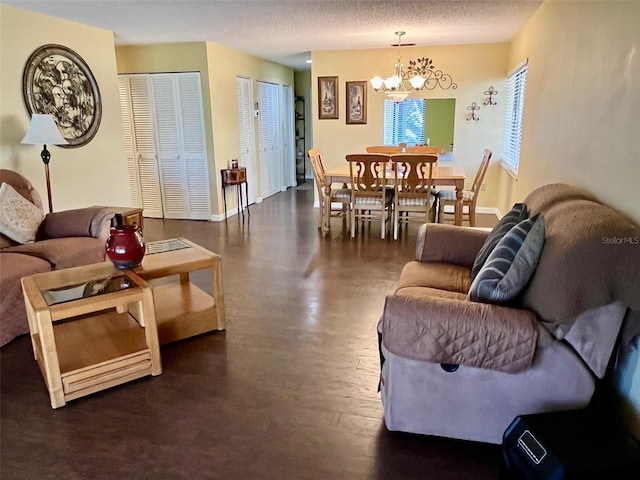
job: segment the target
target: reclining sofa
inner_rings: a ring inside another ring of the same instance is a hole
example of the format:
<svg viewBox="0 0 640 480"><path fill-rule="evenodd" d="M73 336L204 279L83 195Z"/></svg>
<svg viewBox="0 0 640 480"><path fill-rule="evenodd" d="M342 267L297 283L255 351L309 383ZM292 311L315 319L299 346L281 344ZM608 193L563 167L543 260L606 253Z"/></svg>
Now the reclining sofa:
<svg viewBox="0 0 640 480"><path fill-rule="evenodd" d="M625 314L640 312L640 228L615 210L603 204L586 191L561 183L538 188L506 215L491 232L437 224L424 224L419 231L415 260L405 265L391 295L387 295L383 313L378 325L381 359L380 389L386 427L392 430L500 444L505 430L517 415L587 407L596 387L605 375ZM515 245L507 243L515 230L521 229L524 221L527 227Z"/></svg>
<svg viewBox="0 0 640 480"><path fill-rule="evenodd" d="M37 273L104 261L105 257L105 244L114 214L108 207L91 207L46 214L40 223L34 241L19 243L0 232L0 346L4 345L16 337L29 331L20 278ZM5 183L40 211L42 210L42 203L39 195L28 180L18 173L7 169L0 169L0 189ZM0 205L4 209L8 205Z"/></svg>

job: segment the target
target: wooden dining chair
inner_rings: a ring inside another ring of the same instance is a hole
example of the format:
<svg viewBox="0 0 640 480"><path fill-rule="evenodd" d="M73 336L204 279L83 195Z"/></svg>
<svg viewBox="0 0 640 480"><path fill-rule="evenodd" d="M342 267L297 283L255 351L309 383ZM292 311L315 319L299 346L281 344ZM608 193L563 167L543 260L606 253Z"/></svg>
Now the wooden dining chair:
<svg viewBox="0 0 640 480"><path fill-rule="evenodd" d="M395 154L402 153L402 146L370 146L366 148L367 153L376 154L381 154L390 155Z"/></svg>
<svg viewBox="0 0 640 480"><path fill-rule="evenodd" d="M399 154L391 156L395 180L394 185L394 239L398 238L399 226L401 222L408 223L411 217L411 213L421 214L417 219L423 223L435 222L436 207L435 203L436 199L432 194L433 180L433 168L437 161L437 155L419 154Z"/></svg>
<svg viewBox="0 0 640 480"><path fill-rule="evenodd" d="M351 218L351 237L355 236L357 221L381 221L381 238L384 239L393 204L393 189L387 187L387 164L390 160L389 155L368 153L366 154L350 154L346 156L350 169L352 207Z"/></svg>
<svg viewBox="0 0 640 480"><path fill-rule="evenodd" d="M311 148L308 152L316 186L320 205L319 209L318 228L322 228L326 217L327 221L332 217L344 217L347 221L347 226L350 226L351 194L350 188L332 188L329 197L329 207L328 215L325 209L326 188L325 176L325 172L322 160L321 151L319 148ZM333 204L340 204L340 208L334 208Z"/></svg>
<svg viewBox="0 0 640 480"><path fill-rule="evenodd" d="M443 151L442 147L435 146L419 145L413 146L406 146L406 153L417 154L440 155Z"/></svg>
<svg viewBox="0 0 640 480"><path fill-rule="evenodd" d="M488 168L492 154L491 150L485 149L483 152L483 158L470 190L463 190L462 194L463 210L463 221L465 216L467 217L471 227L476 227L476 222L475 213L477 201L484 177ZM439 199L438 216L438 222L443 223L444 208L451 205L455 210L456 200L456 194L455 190L440 190L438 195Z"/></svg>

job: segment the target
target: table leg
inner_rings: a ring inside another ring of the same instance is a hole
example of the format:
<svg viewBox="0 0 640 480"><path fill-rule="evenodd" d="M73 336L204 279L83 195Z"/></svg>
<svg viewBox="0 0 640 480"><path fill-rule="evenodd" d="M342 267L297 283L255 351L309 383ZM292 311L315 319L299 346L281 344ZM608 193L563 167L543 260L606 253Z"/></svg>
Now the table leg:
<svg viewBox="0 0 640 480"><path fill-rule="evenodd" d="M226 195L226 189L224 185L224 183L222 187L224 205L225 221L227 218L227 212Z"/></svg>
<svg viewBox="0 0 640 480"><path fill-rule="evenodd" d="M457 227L462 225L463 209L463 201L462 203L463 196L462 191L463 193L464 184L460 185L461 184L456 184L456 198L454 223Z"/></svg>
<svg viewBox="0 0 640 480"><path fill-rule="evenodd" d="M245 198L246 204L247 214L250 215L250 212L248 200L248 182L245 181L244 183L245 189Z"/></svg>
<svg viewBox="0 0 640 480"><path fill-rule="evenodd" d="M323 221L322 230L325 234L330 231L330 225L331 203L331 184L326 184L324 188L325 188L325 193L323 201Z"/></svg>

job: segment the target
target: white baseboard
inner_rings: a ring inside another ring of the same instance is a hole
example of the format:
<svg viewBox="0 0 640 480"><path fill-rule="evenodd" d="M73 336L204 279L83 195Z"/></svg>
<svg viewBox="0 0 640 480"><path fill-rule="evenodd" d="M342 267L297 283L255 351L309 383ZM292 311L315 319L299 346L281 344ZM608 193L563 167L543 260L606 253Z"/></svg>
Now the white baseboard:
<svg viewBox="0 0 640 480"><path fill-rule="evenodd" d="M476 209L476 213L483 214L493 214L497 216L499 220L502 216L501 212L497 208L491 207L477 207ZM452 214L454 213L454 207L448 205L444 207L444 209L445 213Z"/></svg>

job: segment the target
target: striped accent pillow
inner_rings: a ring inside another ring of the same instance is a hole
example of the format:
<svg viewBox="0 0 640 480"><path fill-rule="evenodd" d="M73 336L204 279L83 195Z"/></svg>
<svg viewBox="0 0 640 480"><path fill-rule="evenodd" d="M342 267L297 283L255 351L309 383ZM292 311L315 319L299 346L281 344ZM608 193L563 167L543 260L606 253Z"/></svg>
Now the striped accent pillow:
<svg viewBox="0 0 640 480"><path fill-rule="evenodd" d="M489 256L500 240L517 224L528 217L526 205L522 203L516 203L508 213L502 217L493 229L485 241L478 254L474 262L471 274L473 281L487 260Z"/></svg>
<svg viewBox="0 0 640 480"><path fill-rule="evenodd" d="M515 298L527 284L536 269L545 239L545 230L544 219L542 215L538 214L533 217L522 221L515 226L501 239L472 283L469 293L470 299L474 301L497 303L507 302Z"/></svg>

